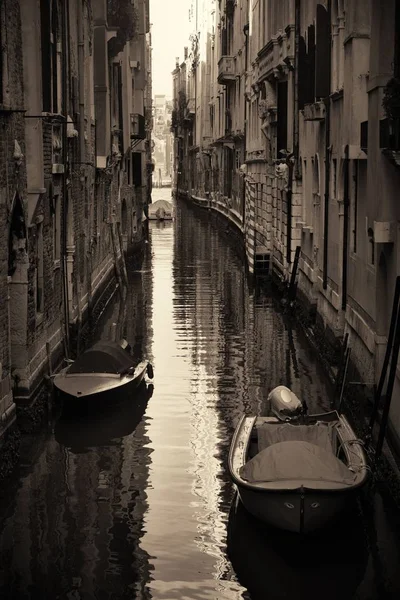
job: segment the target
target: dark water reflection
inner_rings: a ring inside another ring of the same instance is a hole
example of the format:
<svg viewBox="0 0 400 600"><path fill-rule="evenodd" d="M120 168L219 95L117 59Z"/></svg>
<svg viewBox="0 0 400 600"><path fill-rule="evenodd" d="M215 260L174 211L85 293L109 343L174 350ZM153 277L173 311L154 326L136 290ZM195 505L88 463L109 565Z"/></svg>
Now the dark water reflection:
<svg viewBox="0 0 400 600"><path fill-rule="evenodd" d="M0 598L120 599L194 599L355 598L362 600L390 597L395 585L397 545L392 539L388 544L390 559L383 568L385 552L368 550L371 534L358 512L322 538L301 545L295 538L263 529L233 501L233 490L225 469L230 438L242 411L261 411L269 388L284 382L308 402L310 409L329 408L329 391L313 357L298 331L291 329L277 309L276 303L268 291L248 288L241 258L230 241L216 228L212 217L178 202L175 223L151 224L149 240L141 268L128 264L129 288L124 299L115 298L107 309L95 337L104 339L126 336L138 357L150 358L155 368L154 390L144 390L134 402L127 398L122 404L91 419L73 421L57 417L46 432L32 443L28 438L18 474L0 496ZM381 522L374 537L377 549L392 522L382 508L373 508ZM165 197L167 190L157 190L153 198Z"/></svg>

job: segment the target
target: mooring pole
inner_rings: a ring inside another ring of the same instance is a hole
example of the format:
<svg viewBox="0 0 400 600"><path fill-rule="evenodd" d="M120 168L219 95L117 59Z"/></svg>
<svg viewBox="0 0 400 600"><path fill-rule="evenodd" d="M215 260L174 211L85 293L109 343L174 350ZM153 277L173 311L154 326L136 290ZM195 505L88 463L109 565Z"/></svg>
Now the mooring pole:
<svg viewBox="0 0 400 600"><path fill-rule="evenodd" d="M296 290L296 277L297 273L300 254L301 248L300 246L296 246L294 262L293 263L290 281L289 286L289 294L288 292L289 299L288 297L290 303L293 299L294 301Z"/></svg>
<svg viewBox="0 0 400 600"><path fill-rule="evenodd" d="M383 388L386 378L393 342L396 324L398 318L400 294L400 276L397 276L396 281L390 326L386 350L379 381L375 392L373 409L370 418L367 435L369 439L372 435L372 431L378 412L381 397Z"/></svg>
<svg viewBox="0 0 400 600"><path fill-rule="evenodd" d="M387 428L390 408L397 367L398 358L400 347L400 318L397 319L394 337L393 351L392 353L388 381L383 410L381 424L377 444L375 451L375 459L380 457Z"/></svg>

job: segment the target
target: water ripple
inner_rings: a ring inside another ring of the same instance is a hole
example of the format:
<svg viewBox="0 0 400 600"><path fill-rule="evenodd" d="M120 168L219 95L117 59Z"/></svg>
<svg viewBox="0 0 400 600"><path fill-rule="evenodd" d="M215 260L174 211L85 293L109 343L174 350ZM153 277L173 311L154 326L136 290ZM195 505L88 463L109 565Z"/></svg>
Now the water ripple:
<svg viewBox="0 0 400 600"><path fill-rule="evenodd" d="M319 581L323 594L333 591L346 598L345 589L355 591L365 569L365 555L360 536L352 538L357 560L347 552L346 563L324 546L306 550L318 566L307 579L278 549L283 537L275 536L273 545L266 534L234 506L234 491L225 468L231 435L242 413L262 411L269 388L284 382L307 401L311 409L329 407L329 391L301 334L286 322L269 290L249 287L240 255L215 225L211 214L196 212L182 202L177 203L175 223L151 224L142 264L128 263L129 287L125 295L111 302L94 337L107 339L116 332L129 340L137 357L149 357L155 368L154 392L128 401L88 422L56 419L47 432L30 442L22 454L20 471L0 501L0 596L5 598L108 599L222 600L313 597L314 579ZM155 199L166 194L165 190L157 190ZM296 557L305 553L297 547ZM286 545L294 548L292 538Z"/></svg>

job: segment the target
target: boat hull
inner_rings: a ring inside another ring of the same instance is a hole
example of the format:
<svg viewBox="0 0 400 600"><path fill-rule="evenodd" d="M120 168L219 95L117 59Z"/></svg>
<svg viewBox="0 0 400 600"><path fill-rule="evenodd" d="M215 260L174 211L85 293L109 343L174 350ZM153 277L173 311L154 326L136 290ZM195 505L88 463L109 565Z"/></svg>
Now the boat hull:
<svg viewBox="0 0 400 600"><path fill-rule="evenodd" d="M54 385L60 397L64 401L78 405L83 403L90 404L113 401L130 393L138 387L144 382L148 368L148 362L144 361L138 365L132 375L124 375L120 377L110 376L106 374L84 374L68 375L68 369L64 369L61 373L54 378Z"/></svg>
<svg viewBox="0 0 400 600"><path fill-rule="evenodd" d="M241 477L241 469L254 454L253 450L255 426L257 422L266 423L278 420L274 418L260 418L244 415L238 424L232 440L228 461L228 467L231 478L238 491L239 497L245 509L255 517L265 523L287 531L302 533L311 533L328 525L354 501L359 490L367 482L368 472L365 454L346 418L334 411L326 414L310 416L309 419L328 423L334 421L337 425L340 446L354 470L355 476L353 485L346 485L336 482L311 481L306 479L293 481L269 480L254 482L247 481Z"/></svg>
<svg viewBox="0 0 400 600"><path fill-rule="evenodd" d="M259 492L237 486L240 499L245 509L255 517L267 524L288 531L300 533L311 533L327 525L337 517L347 506L351 496L351 491L325 494L311 491L297 492L290 491L284 492Z"/></svg>

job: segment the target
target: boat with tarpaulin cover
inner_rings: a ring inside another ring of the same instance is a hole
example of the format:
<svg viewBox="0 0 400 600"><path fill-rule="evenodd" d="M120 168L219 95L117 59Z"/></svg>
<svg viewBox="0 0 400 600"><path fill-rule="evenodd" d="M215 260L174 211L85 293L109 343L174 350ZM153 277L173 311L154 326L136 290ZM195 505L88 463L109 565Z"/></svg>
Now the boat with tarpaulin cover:
<svg viewBox="0 0 400 600"><path fill-rule="evenodd" d="M347 505L368 479L368 465L362 442L357 437L345 416L335 410L319 414L308 415L297 409L290 418L291 409L289 405L295 396L289 389L280 386L271 392L277 395L291 395L291 399L281 403L282 410L275 410L271 416L243 415L236 428L231 444L228 461L229 473L238 490L240 498L245 508L258 519L282 529L304 533L315 531L333 520Z"/></svg>
<svg viewBox="0 0 400 600"><path fill-rule="evenodd" d="M124 392L129 391L139 386L145 380L146 374L151 380L153 376L153 369L151 363L146 360L138 362L131 356L129 345L124 341L120 343L109 341L100 341L84 352L74 361L54 377L54 387L64 396L76 400L104 398L106 394L114 393L120 390Z"/></svg>
<svg viewBox="0 0 400 600"><path fill-rule="evenodd" d="M172 220L174 215L173 208L173 204L165 199L159 199L149 205L148 210L148 219L151 220L163 221L168 220Z"/></svg>

